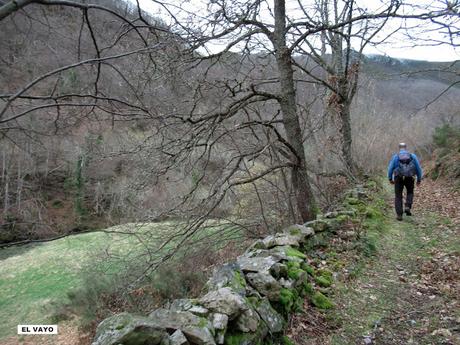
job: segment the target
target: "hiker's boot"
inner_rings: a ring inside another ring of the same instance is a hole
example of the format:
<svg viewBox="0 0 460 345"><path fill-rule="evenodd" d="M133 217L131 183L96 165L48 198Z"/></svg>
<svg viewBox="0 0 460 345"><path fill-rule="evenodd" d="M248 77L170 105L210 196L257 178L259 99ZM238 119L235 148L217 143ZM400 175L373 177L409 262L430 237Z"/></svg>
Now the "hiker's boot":
<svg viewBox="0 0 460 345"><path fill-rule="evenodd" d="M410 208L406 208L405 210L405 214L408 216L412 216L412 214Z"/></svg>
<svg viewBox="0 0 460 345"><path fill-rule="evenodd" d="M399 221L402 221L403 220L403 216L401 215L397 215L396 219Z"/></svg>

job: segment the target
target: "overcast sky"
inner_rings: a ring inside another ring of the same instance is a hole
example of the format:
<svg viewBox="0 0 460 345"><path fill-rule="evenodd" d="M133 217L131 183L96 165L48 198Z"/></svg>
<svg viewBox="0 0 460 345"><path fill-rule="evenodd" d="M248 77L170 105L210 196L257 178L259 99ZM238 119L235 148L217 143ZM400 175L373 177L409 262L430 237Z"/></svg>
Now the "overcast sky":
<svg viewBox="0 0 460 345"><path fill-rule="evenodd" d="M385 43L381 44L377 47L368 46L364 51L365 54L376 54L387 55L396 58L435 61L451 61L460 59L460 48L455 49L453 46L447 44L439 45L424 45L414 46L414 42L410 40L402 34L396 34ZM163 3L169 3L168 7L178 19L185 22L190 21L199 21L200 15L206 15L206 5L211 2L208 0L164 0ZM139 0L142 8L155 16L160 17L168 24L172 23L171 17L165 9L150 0ZM437 31L426 33L426 29L430 30L434 27L424 23L425 32L419 38L425 38L429 37L434 40L440 40L445 41L445 37ZM377 9L382 7L385 0L358 0L369 9ZM296 9L298 6L297 0L288 0L288 15L295 17ZM387 23L387 28L383 34L385 35L400 25L400 20L394 20ZM416 21L408 22L406 24L414 28L413 35L422 30L422 25ZM418 6L428 2L433 5L442 4L441 0L413 0ZM270 15L261 14L264 20L270 21ZM308 4L313 0L304 0L302 3ZM217 46L210 48L214 50L222 49ZM129 0L135 3L137 0ZM273 4L273 0L267 2Z"/></svg>

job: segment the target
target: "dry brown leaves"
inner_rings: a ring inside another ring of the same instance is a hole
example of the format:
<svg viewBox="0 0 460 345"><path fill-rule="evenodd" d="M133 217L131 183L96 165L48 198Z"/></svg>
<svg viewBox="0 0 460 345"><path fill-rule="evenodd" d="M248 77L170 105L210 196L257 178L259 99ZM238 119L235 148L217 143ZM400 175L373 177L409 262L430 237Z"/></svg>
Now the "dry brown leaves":
<svg viewBox="0 0 460 345"><path fill-rule="evenodd" d="M460 253L455 253L447 254L440 251L433 251L433 257L428 261L417 260L421 263L420 273L421 271L421 277L416 288L421 292L427 292L428 288L431 292L444 294L453 298L458 298L460 295Z"/></svg>
<svg viewBox="0 0 460 345"><path fill-rule="evenodd" d="M303 309L302 313L295 314L291 317L286 335L297 345L327 345L330 343L329 338L330 333L333 328L332 323L326 320L323 313L314 307L311 307L307 301L305 301L302 309Z"/></svg>
<svg viewBox="0 0 460 345"><path fill-rule="evenodd" d="M456 228L457 234L460 230L460 191L452 189L454 183L450 180L443 180L439 179L435 181L426 178L416 190L416 198L414 204L414 210L424 212L434 212L443 217L450 218L453 224Z"/></svg>

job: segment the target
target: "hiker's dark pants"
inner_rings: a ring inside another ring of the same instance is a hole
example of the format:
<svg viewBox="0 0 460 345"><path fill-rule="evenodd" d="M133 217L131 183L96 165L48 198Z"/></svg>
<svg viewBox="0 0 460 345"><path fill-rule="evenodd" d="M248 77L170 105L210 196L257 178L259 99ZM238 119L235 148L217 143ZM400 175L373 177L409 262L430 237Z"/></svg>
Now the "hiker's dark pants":
<svg viewBox="0 0 460 345"><path fill-rule="evenodd" d="M395 184L395 209L397 215L403 215L403 191L405 186L407 194L406 196L405 205L406 209L411 209L413 201L414 189L414 183L415 181L413 177L406 177L396 176L394 180Z"/></svg>

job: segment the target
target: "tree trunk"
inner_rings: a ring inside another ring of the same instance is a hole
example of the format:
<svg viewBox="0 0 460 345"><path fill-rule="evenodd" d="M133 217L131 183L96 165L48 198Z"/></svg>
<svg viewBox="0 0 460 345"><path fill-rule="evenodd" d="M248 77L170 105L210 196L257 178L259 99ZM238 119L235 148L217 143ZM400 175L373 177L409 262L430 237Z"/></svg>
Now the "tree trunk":
<svg viewBox="0 0 460 345"><path fill-rule="evenodd" d="M297 112L296 99L296 93L294 84L291 51L287 48L285 35L286 25L285 0L275 0L274 13L275 11L275 27L273 41L280 82L279 104L283 115L283 124L286 132L287 140L295 152L294 165L291 174L293 188L296 196L297 207L303 222L316 218L316 204L309 180L306 167L306 161L302 138L302 134Z"/></svg>
<svg viewBox="0 0 460 345"><path fill-rule="evenodd" d="M340 130L342 138L342 145L341 149L345 165L348 171L353 174L355 172L355 168L353 159L352 154L352 143L351 120L350 107L349 102L345 101L340 105L339 112L340 126Z"/></svg>

